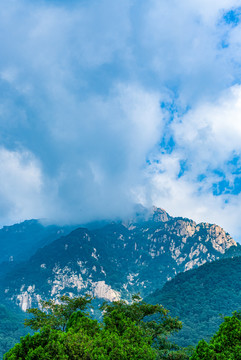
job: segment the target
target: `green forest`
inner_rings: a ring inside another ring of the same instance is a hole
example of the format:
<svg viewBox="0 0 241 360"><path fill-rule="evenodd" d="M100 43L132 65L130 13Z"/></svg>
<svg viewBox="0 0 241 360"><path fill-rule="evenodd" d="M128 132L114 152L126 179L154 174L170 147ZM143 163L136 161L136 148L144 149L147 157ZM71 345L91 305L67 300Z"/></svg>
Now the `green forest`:
<svg viewBox="0 0 241 360"><path fill-rule="evenodd" d="M241 359L241 312L234 312L230 317L225 317L217 332L208 342L201 340L196 347L181 348L169 340L171 334L179 331L182 327L182 323L176 318L171 317L168 312L163 306L145 303L138 295L133 296L131 305L121 300L109 304L105 302L102 306L103 314L103 322L99 322L90 317L87 310L92 300L89 295L82 297L70 298L62 295L58 305L52 300L41 302L42 311L38 308L29 309L28 312L31 316L24 323L36 332L32 335L28 334L3 356L4 360L73 360L79 359L88 360L126 360L130 359L143 360L156 360L160 359L181 360L237 360Z"/></svg>
<svg viewBox="0 0 241 360"><path fill-rule="evenodd" d="M224 259L205 264L196 269L191 270L179 274L174 278L166 283L162 289L156 291L144 300L148 302L161 304L170 311L171 316L178 316L181 321L183 326L181 331L174 335L173 340L181 346L196 345L200 339L209 340L213 334L217 331L225 316L231 316L232 312L241 310L241 284L240 280L241 268L241 257Z"/></svg>
<svg viewBox="0 0 241 360"><path fill-rule="evenodd" d="M5 352L15 345L16 342L19 341L20 337L26 335L30 330L24 327L24 319L27 315L18 309L9 309L9 307L3 304L0 304L0 320L1 318L0 325L0 358L2 359Z"/></svg>
<svg viewBox="0 0 241 360"><path fill-rule="evenodd" d="M153 305L143 302L138 295L134 296L131 304L121 301L102 304L103 316L103 321L99 322L91 318L86 310L92 299L88 295L71 299L66 296L62 296L58 305L52 300L40 302L42 310L35 308L31 309L27 312L32 315L29 319L25 320L25 325L36 331L33 335L27 335L16 345L4 355L4 360L22 359L27 360L48 360L52 359L65 360L83 359L87 360L96 359L124 360L133 359L147 360L162 359L189 359L188 350L178 348L168 340L169 335L181 328L181 322L176 318L170 317L167 310L160 305ZM152 319L154 315L156 320Z"/></svg>
<svg viewBox="0 0 241 360"><path fill-rule="evenodd" d="M28 309L26 314L13 309L9 310L5 305L0 306L1 321L0 326L0 344L1 356L4 360L65 359L112 359L174 359L178 360L241 359L241 315L241 284L240 280L241 266L241 257L237 257L215 261L178 275L172 280L167 282L162 289L158 290L143 300L138 295L134 296L132 303L120 301L109 303L104 303L100 309L104 316L97 320L92 317L91 307L96 308L95 300L88 295L71 299L66 296L61 297L58 304L51 300L41 302L41 310L37 308Z"/></svg>

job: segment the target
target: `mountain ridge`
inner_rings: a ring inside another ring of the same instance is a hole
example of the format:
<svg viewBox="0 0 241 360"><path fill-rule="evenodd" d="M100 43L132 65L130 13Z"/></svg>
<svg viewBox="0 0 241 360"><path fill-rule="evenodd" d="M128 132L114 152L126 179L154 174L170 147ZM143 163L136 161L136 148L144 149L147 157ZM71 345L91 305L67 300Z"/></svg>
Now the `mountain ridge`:
<svg viewBox="0 0 241 360"><path fill-rule="evenodd" d="M70 296L81 295L87 292L101 299L113 301L121 298L129 300L133 293L140 292L141 296L146 296L179 273L220 258L230 247L237 247L237 243L219 226L212 224L204 223L196 224L193 220L179 217L172 217L162 209L154 208L150 213L138 214L137 219L132 219L128 222L113 222L95 230L89 230L85 228L79 228L41 248L27 261L9 272L5 277L2 283L2 292L4 297L20 306L24 311L28 308L39 304L39 300L51 297L55 299L64 293Z"/></svg>

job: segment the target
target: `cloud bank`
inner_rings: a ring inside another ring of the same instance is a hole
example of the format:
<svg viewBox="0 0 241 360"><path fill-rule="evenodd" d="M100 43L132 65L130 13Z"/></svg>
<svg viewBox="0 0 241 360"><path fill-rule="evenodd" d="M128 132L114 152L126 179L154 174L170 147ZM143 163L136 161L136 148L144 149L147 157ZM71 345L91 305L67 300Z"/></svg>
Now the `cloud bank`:
<svg viewBox="0 0 241 360"><path fill-rule="evenodd" d="M147 206L155 204L164 208L174 215L189 216L198 221L217 222L237 238L241 235L239 219L241 215L240 196L241 189L240 168L241 121L240 116L241 90L240 86L241 40L241 0L202 1L178 0L120 1L42 1L12 0L7 3L0 0L0 43L1 47L0 68L0 225L34 217L49 219L56 222L84 222L97 219L122 217L131 212L134 204L140 202Z"/></svg>

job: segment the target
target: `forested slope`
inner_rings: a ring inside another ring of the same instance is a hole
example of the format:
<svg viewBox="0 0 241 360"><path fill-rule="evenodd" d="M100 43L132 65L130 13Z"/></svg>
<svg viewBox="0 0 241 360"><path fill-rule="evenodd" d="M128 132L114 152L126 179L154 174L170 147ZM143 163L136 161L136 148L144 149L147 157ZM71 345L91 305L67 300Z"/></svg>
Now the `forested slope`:
<svg viewBox="0 0 241 360"><path fill-rule="evenodd" d="M152 303L158 303L170 310L171 316L178 316L183 324L183 328L176 337L176 341L183 346L194 344L199 340L203 338L208 340L217 330L222 320L221 316L231 315L234 310L241 310L241 257L234 257L236 258L224 259L205 264L198 268L187 272L178 274L175 278L165 284L163 288L148 296L145 300Z"/></svg>
<svg viewBox="0 0 241 360"><path fill-rule="evenodd" d="M14 346L14 344L20 340L20 337L26 335L31 329L25 328L23 324L24 320L27 316L27 314L23 313L18 309L14 309L10 310L6 305L0 303L0 359L2 359L4 353Z"/></svg>

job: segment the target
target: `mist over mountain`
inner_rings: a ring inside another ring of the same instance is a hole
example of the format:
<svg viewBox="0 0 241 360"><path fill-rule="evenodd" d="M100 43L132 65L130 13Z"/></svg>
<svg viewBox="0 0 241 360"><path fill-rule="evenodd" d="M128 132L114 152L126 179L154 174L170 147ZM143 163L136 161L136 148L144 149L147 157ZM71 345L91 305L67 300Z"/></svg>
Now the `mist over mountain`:
<svg viewBox="0 0 241 360"><path fill-rule="evenodd" d="M130 300L133 294L139 292L142 297L163 303L175 315L183 316L184 328L178 341L185 345L196 342L203 335L206 339L218 326L217 311L228 313L238 307L241 290L238 282L241 244L241 0L172 0L120 0L87 0L0 0L0 291L0 314L5 325L0 328L0 358L4 348L15 342L21 331L19 320L29 307L41 306L41 300L51 299L58 302L60 295L81 296L87 293L95 297L92 316L101 316L100 305L103 301ZM5 327L10 337L5 341Z"/></svg>
<svg viewBox="0 0 241 360"><path fill-rule="evenodd" d="M94 220L121 218L132 213L134 204L140 203L148 207L155 203L176 216L180 214L199 222L217 223L238 239L240 235L241 193L240 178L241 160L240 101L241 95L240 52L241 40L240 3L236 0L171 2L154 0L146 2L124 0L118 3L111 0L97 1L45 1L13 0L7 3L0 0L0 24L2 57L0 61L0 156L1 169L0 182L0 226L7 225L29 219L49 218L51 223L63 223L82 224Z"/></svg>

